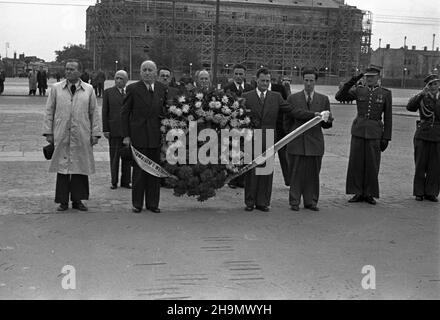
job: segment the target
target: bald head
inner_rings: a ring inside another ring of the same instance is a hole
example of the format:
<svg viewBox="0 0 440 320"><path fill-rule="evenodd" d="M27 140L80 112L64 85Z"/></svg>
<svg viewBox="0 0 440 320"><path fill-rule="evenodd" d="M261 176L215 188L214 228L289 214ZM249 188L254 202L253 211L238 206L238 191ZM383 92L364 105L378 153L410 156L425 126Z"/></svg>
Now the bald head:
<svg viewBox="0 0 440 320"><path fill-rule="evenodd" d="M116 87L120 88L124 88L128 80L128 76L127 72L123 70L120 70L115 73L115 83Z"/></svg>
<svg viewBox="0 0 440 320"><path fill-rule="evenodd" d="M197 86L200 88L209 88L210 86L210 76L208 71L206 70L200 70L197 75Z"/></svg>
<svg viewBox="0 0 440 320"><path fill-rule="evenodd" d="M152 61L150 60L146 60L141 64L140 73L142 80L146 83L151 84L155 82L157 75L157 68L156 64Z"/></svg>

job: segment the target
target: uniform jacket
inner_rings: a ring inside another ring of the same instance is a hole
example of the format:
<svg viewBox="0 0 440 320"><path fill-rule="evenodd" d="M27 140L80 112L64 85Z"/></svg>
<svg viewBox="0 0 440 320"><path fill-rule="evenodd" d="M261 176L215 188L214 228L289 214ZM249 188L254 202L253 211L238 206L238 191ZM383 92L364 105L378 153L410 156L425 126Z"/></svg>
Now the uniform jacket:
<svg viewBox="0 0 440 320"><path fill-rule="evenodd" d="M111 137L122 137L121 122L121 110L123 105L124 97L116 86L114 86L105 90L103 96L102 112L102 116L103 132L109 132Z"/></svg>
<svg viewBox="0 0 440 320"><path fill-rule="evenodd" d="M235 82L228 82L223 88L224 92L227 93L229 92L234 94L238 96L239 97L245 92L247 92L253 90L252 86L250 84L244 83L244 88L243 93L242 91L240 95L238 90L235 84Z"/></svg>
<svg viewBox="0 0 440 320"><path fill-rule="evenodd" d="M325 124L322 122L311 128L301 135L292 141L287 146L287 152L294 155L317 156L322 156L324 153L324 139L322 131L322 127L329 128L333 125L331 122ZM310 108L308 108L305 96L304 91L300 91L289 96L287 102L304 110L315 112L330 111L330 104L327 96L314 92ZM285 128L288 133L292 132L294 130L309 120L300 119L292 117L286 117L285 122Z"/></svg>
<svg viewBox="0 0 440 320"><path fill-rule="evenodd" d="M420 119L417 123L417 126L414 138L417 139L429 141L440 141L440 97L437 99L429 94L425 96L421 93L417 94L417 95L410 99L406 108L410 111L419 111Z"/></svg>
<svg viewBox="0 0 440 320"><path fill-rule="evenodd" d="M354 119L351 130L351 135L367 139L380 139L391 140L392 128L392 98L391 91L380 86L375 86L373 89L366 86L360 86L351 88L354 84L351 80L338 91L335 97L338 101L344 101L356 100L357 104L357 117ZM383 115L383 122L382 119L382 113Z"/></svg>
<svg viewBox="0 0 440 320"><path fill-rule="evenodd" d="M67 85L67 81L64 80L53 85L50 91L46 106L46 111L43 131L43 135L52 134L54 135L55 150L50 165L49 172L56 172L64 174L79 174L88 175L95 172L95 167L92 147L91 144L91 136L101 136L101 118L100 111L97 105L96 97L92 86L81 81L73 97Z"/></svg>
<svg viewBox="0 0 440 320"><path fill-rule="evenodd" d="M164 114L167 100L166 91L166 87L162 84L156 81L154 84L154 91L151 95L148 91L144 81L138 81L127 86L126 91L126 96L124 100L124 104L121 111L122 127L122 136L131 138L133 146L139 148L159 148L161 144L161 133L160 129L161 123L161 118Z"/></svg>

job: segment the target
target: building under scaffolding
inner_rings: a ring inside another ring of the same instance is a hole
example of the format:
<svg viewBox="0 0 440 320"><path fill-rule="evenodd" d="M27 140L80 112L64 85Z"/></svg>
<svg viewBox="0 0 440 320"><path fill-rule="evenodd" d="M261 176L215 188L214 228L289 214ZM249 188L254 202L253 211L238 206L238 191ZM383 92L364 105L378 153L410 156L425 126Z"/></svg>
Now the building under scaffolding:
<svg viewBox="0 0 440 320"><path fill-rule="evenodd" d="M217 66L220 73L227 73L235 62L245 64L251 73L262 65L280 74L299 75L302 67L313 66L326 76L345 77L354 73L369 63L371 35L371 13L347 5L341 0L221 0L218 29L218 59ZM201 1L123 0L102 0L87 9L86 47L93 52L95 69L99 68L114 69L123 67L136 77L140 61L150 58L167 65L177 72L186 73L201 67L213 70L214 43L216 26L216 0Z"/></svg>

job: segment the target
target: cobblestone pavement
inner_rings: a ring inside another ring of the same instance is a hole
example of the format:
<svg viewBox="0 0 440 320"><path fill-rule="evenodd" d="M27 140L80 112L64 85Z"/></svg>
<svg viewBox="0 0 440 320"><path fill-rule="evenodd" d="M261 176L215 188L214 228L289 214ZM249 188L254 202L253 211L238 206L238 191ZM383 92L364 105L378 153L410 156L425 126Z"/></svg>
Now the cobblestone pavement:
<svg viewBox="0 0 440 320"><path fill-rule="evenodd" d="M344 191L350 139L349 130L355 111L355 105L331 105L335 120L333 129L326 131L326 150L321 175L320 213L312 213L303 209L297 214L288 210L288 188L282 184L280 170L276 168L271 212L267 213L243 212L243 191L224 188L218 191L217 197L201 203L187 197L175 198L171 190L163 189L161 195L162 214L133 215L130 210L130 191L126 189L109 190L108 145L102 139L96 148L97 173L91 177L91 196L88 202L89 212L84 214L70 210L65 214L57 214L53 203L55 175L47 173L49 163L41 156L41 148L46 144L41 132L45 97L0 97L0 298L56 298L61 299L98 298L169 299L400 299L439 298L439 205L425 202L419 203L412 198L413 154L412 139L416 118L401 108L394 108L393 138L388 150L383 153L380 176L381 196L377 205L359 204L349 205ZM60 269L65 265L75 266L77 274L77 290L62 290ZM361 288L362 268L365 264L376 267L376 290L365 290Z"/></svg>

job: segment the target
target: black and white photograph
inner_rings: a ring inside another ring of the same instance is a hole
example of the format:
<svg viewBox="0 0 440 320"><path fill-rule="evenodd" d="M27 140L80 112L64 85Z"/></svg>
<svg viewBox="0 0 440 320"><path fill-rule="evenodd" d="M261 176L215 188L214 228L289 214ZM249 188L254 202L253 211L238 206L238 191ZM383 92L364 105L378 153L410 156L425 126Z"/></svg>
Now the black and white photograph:
<svg viewBox="0 0 440 320"><path fill-rule="evenodd" d="M440 300L440 7L438 1L404 0L57 0L0 0L0 300L135 300L166 303L154 319L250 316L267 320L277 312L275 301L334 300Z"/></svg>

